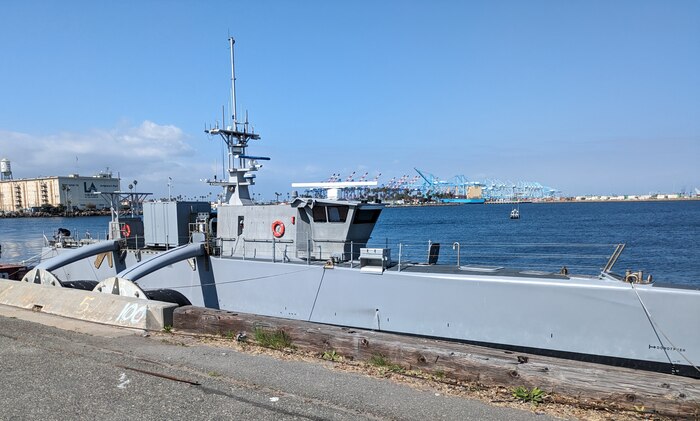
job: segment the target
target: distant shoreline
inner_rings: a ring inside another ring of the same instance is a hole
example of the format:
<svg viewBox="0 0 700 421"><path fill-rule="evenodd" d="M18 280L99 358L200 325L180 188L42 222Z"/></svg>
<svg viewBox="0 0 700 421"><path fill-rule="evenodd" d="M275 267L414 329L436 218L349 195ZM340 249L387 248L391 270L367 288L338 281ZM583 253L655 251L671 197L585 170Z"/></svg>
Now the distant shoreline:
<svg viewBox="0 0 700 421"><path fill-rule="evenodd" d="M686 197L682 198L640 199L587 199L583 200L571 199L549 200L530 200L518 202L512 201L489 201L482 203L442 203L438 202L416 203L410 203L400 204L388 202L382 202L388 207L420 207L443 206L454 206L503 205L534 204L586 203L625 203L648 202L677 202L700 201L700 197ZM51 214L40 212L29 212L25 213L13 212L0 212L0 219L7 218L45 218L60 217L67 218L93 216L110 216L110 211L74 211L71 215Z"/></svg>
<svg viewBox="0 0 700 421"><path fill-rule="evenodd" d="M552 204L591 203L628 203L651 202L679 202L700 201L700 197L694 197L690 198L674 198L652 199L592 199L580 200L572 199L550 200L520 201L522 202L508 201L492 201L483 203L483 205L507 205L530 204ZM438 202L424 203L419 203L397 204L385 202L388 207L417 207L440 206L477 206L481 204L440 203Z"/></svg>
<svg viewBox="0 0 700 421"><path fill-rule="evenodd" d="M527 203L538 203L536 204L545 203L621 203L644 202L677 202L696 201L700 201L700 197L688 197L686 198L681 198L641 199L587 199L583 200L569 199L565 199L553 201L533 201ZM498 202L493 202L490 204L498 204Z"/></svg>
<svg viewBox="0 0 700 421"><path fill-rule="evenodd" d="M4 212L0 213L0 219L5 218L72 218L77 217L100 216L109 216L111 215L110 211L75 211L69 214L54 214L42 212Z"/></svg>

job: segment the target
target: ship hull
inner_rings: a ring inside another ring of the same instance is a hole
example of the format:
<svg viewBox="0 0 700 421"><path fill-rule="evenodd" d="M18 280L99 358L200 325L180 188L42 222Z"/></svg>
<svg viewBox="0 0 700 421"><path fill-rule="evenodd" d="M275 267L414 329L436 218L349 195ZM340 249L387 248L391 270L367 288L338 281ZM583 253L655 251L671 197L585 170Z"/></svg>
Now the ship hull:
<svg viewBox="0 0 700 421"><path fill-rule="evenodd" d="M446 339L551 355L682 374L698 377L700 373L690 364L700 362L700 291L632 284L586 277L508 276L462 274L459 270L437 273L433 271L387 270L380 274L364 272L345 264L328 268L318 265L201 256L170 265L137 281L143 289L173 289L185 295L193 305L218 309L321 323ZM104 264L97 270L91 258L61 268L54 273L63 280L104 279L115 274L115 269ZM131 267L158 254L128 251L124 259L125 266Z"/></svg>

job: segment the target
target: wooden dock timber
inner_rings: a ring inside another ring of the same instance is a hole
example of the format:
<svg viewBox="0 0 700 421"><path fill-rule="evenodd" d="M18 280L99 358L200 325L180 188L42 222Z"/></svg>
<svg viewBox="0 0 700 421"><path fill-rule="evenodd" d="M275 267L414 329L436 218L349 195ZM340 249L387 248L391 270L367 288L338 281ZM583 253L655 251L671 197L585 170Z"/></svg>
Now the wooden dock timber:
<svg viewBox="0 0 700 421"><path fill-rule="evenodd" d="M419 370L425 373L443 373L446 378L489 386L540 388L551 394L555 402L558 396L563 401L574 399L581 407L604 408L649 412L672 417L700 417L700 380L672 375L548 357L425 338L312 323L307 322L187 306L175 309L173 328L178 331L229 336L245 331L251 340L256 328L271 330L283 330L298 350L319 354L333 351L347 359L358 361L369 361L374 355L381 355L393 364L397 364L408 370Z"/></svg>

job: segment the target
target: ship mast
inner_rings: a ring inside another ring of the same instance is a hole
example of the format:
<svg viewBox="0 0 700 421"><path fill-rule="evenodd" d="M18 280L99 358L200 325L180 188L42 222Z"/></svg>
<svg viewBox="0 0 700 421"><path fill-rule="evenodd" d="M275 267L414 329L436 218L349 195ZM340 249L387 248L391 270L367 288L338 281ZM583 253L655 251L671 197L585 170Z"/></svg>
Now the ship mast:
<svg viewBox="0 0 700 421"><path fill-rule="evenodd" d="M237 128L237 107L235 89L235 78L234 55L234 47L235 41L233 37L229 37L230 53L231 77L231 100L233 128Z"/></svg>
<svg viewBox="0 0 700 421"><path fill-rule="evenodd" d="M228 149L228 180L218 181L209 181L209 184L223 187L225 192L225 203L232 205L249 205L253 204L248 186L254 185L255 172L262 166L258 161L271 159L267 157L248 156L246 152L249 140L257 140L261 137L249 129L247 115L241 131L237 119L235 84L234 48L235 40L231 36L229 40L231 67L231 111L232 125L223 128L215 127L204 131L211 135L220 135Z"/></svg>

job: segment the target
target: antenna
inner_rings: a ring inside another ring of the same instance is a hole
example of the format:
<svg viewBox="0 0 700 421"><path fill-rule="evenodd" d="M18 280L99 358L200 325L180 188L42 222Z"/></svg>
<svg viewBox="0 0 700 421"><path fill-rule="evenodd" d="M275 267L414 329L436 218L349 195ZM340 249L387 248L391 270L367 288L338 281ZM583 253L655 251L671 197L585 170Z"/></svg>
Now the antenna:
<svg viewBox="0 0 700 421"><path fill-rule="evenodd" d="M221 156L222 162L221 160L222 166L222 180L226 178L225 158L225 151L224 146L225 140L222 140L221 145Z"/></svg>
<svg viewBox="0 0 700 421"><path fill-rule="evenodd" d="M232 110L233 130L237 130L237 116L236 105L235 82L234 54L234 45L235 41L233 37L229 37L230 51L231 75L231 90Z"/></svg>
<svg viewBox="0 0 700 421"><path fill-rule="evenodd" d="M233 50L235 41L233 37L229 37L231 68L231 115L232 121L231 125L225 124L225 128L216 128L205 131L209 134L219 134L222 138L222 168L228 161L227 176L224 172L222 181L209 183L213 185L219 185L225 188L224 195L226 202L233 205L250 205L254 203L248 187L254 185L255 173L262 165L257 164L256 160L270 160L266 157L249 156L245 153L250 139L261 139L259 135L248 131L249 125L246 112L245 124L242 131L239 131L238 122L237 105L235 93L235 77L234 54ZM224 149L228 149L228 159L224 158Z"/></svg>

